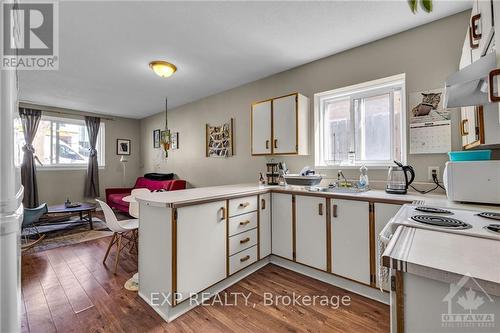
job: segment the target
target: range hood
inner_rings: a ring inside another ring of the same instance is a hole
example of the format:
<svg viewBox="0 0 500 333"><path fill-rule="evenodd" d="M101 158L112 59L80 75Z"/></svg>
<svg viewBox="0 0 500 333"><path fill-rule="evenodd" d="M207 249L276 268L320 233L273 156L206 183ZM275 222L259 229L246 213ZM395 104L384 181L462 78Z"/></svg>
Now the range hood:
<svg viewBox="0 0 500 333"><path fill-rule="evenodd" d="M472 106L485 105L490 103L488 97L488 76L490 71L496 68L496 57L495 53L488 53L472 64L449 76L446 81L445 86L444 100L443 103L444 108L451 108L467 106Z"/></svg>

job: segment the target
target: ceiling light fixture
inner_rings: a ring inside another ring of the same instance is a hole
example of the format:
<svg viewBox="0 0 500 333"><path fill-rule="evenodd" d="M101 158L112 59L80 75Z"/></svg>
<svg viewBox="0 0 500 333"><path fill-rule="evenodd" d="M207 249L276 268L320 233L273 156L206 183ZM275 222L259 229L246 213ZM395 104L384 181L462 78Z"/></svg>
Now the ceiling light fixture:
<svg viewBox="0 0 500 333"><path fill-rule="evenodd" d="M168 62L164 61L153 61L149 63L149 67L159 76L163 78L167 78L169 77L177 71L177 67L174 65Z"/></svg>

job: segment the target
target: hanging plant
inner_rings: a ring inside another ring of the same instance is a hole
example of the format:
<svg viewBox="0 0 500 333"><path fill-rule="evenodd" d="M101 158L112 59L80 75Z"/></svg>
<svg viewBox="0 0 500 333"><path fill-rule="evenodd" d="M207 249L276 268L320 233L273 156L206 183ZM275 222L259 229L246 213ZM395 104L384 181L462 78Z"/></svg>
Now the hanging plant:
<svg viewBox="0 0 500 333"><path fill-rule="evenodd" d="M411 10L415 15L418 9L418 3L420 3L420 5L424 11L428 13L432 12L433 8L433 5L432 0L419 0L421 1L415 0L408 0L408 3Z"/></svg>

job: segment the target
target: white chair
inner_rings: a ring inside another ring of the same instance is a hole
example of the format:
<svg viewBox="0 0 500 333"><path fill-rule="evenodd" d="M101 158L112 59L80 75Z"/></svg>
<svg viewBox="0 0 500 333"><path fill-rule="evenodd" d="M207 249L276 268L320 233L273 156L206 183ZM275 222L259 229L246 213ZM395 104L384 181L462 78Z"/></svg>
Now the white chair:
<svg viewBox="0 0 500 333"><path fill-rule="evenodd" d="M135 219L123 220L119 221L114 213L111 208L104 202L100 200L96 199L96 200L100 205L103 211L105 219L106 226L112 231L113 231L113 235L103 260L104 265L107 258L111 248L115 243L117 247L114 271L116 273L121 251L127 244L122 245L122 238L127 239L131 245L130 251L133 246L137 249L137 236L136 232L138 228L139 219ZM132 233L131 237L126 234Z"/></svg>
<svg viewBox="0 0 500 333"><path fill-rule="evenodd" d="M135 199L135 197L142 193L150 193L150 190L146 188L137 188L139 189L134 189L132 190L130 195L132 199L129 204L129 215L136 218L139 218L139 204Z"/></svg>

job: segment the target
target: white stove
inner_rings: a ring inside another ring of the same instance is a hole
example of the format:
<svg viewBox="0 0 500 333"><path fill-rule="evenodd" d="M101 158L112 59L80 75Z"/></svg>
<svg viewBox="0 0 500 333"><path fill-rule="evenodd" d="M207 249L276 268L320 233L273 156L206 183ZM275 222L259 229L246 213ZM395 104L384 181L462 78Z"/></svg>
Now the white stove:
<svg viewBox="0 0 500 333"><path fill-rule="evenodd" d="M484 211L485 212L477 211L436 207L412 204L405 204L398 212L391 221L393 227L400 225L405 226L459 234L470 236L500 240L500 213Z"/></svg>

